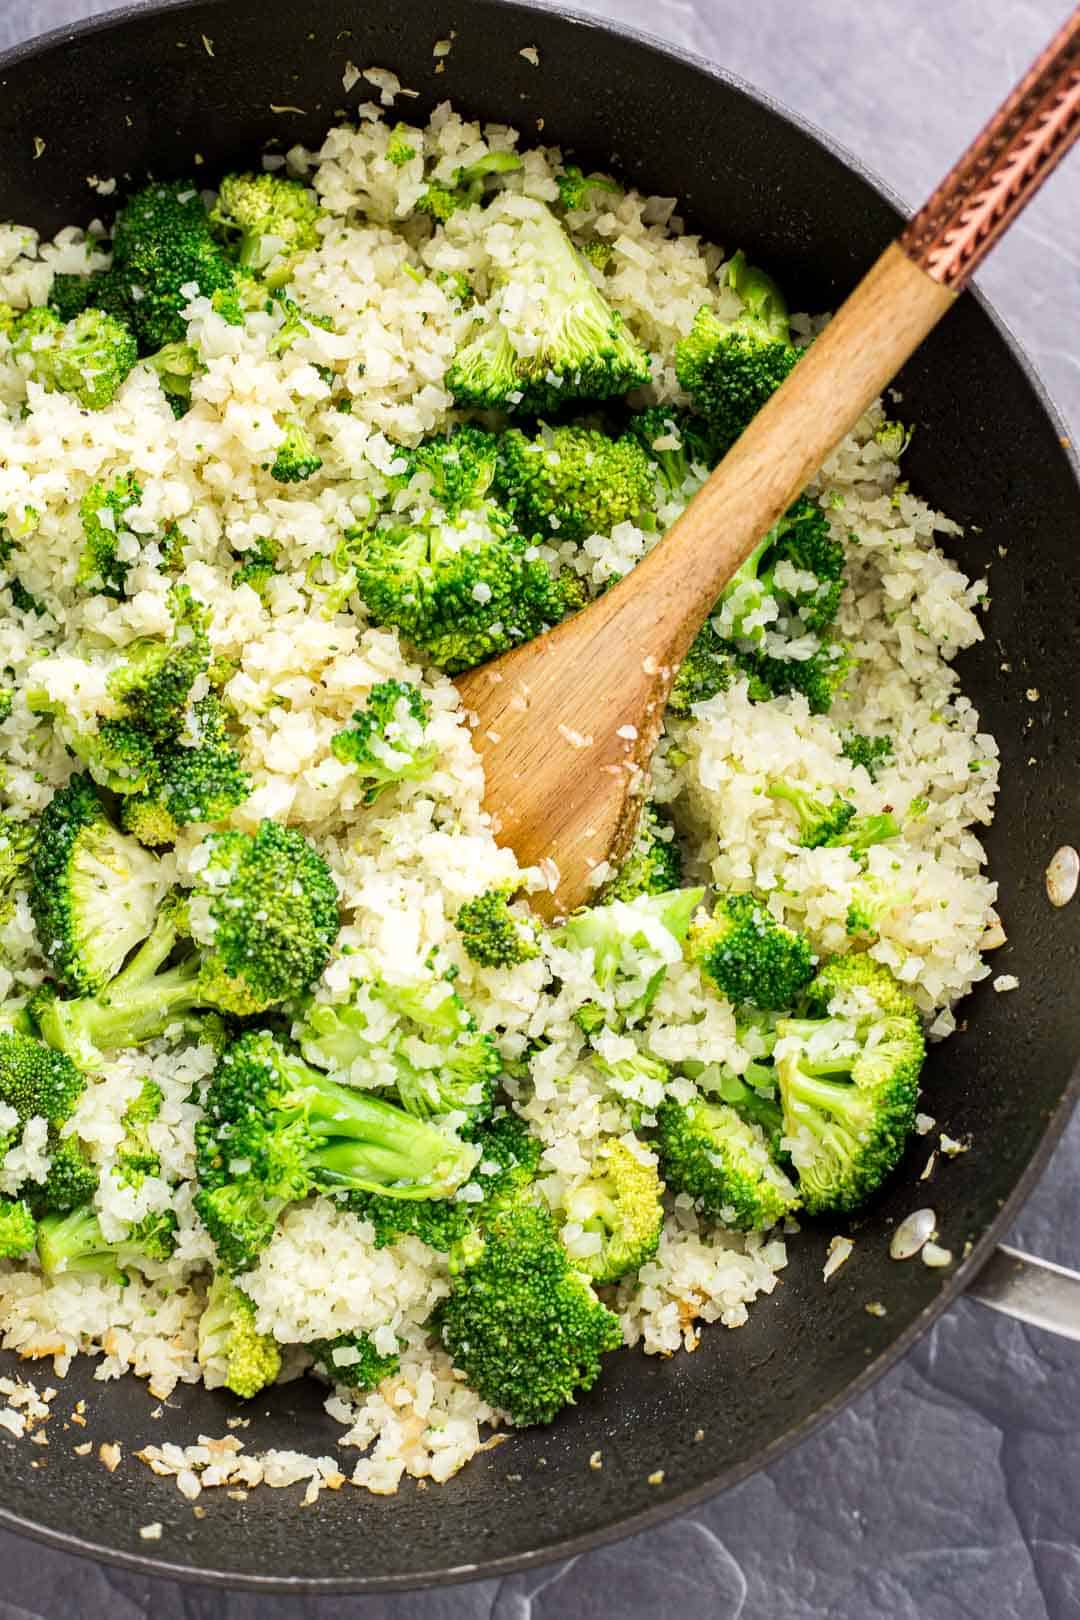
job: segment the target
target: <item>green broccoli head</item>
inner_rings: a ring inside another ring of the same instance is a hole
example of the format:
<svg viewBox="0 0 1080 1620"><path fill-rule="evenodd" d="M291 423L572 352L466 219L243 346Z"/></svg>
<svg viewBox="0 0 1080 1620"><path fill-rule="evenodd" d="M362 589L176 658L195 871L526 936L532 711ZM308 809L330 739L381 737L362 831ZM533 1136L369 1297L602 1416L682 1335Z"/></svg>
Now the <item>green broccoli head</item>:
<svg viewBox="0 0 1080 1620"><path fill-rule="evenodd" d="M395 167L402 167L417 155L417 148L413 140L422 140L420 133L412 130L405 124L399 121L390 132L387 143L386 156Z"/></svg>
<svg viewBox="0 0 1080 1620"><path fill-rule="evenodd" d="M780 1019L774 1058L783 1111L785 1135L798 1176L802 1201L809 1214L853 1211L874 1194L899 1161L913 1129L925 1043L915 1006L886 969L860 952L829 962L807 989L806 1000L811 1016Z"/></svg>
<svg viewBox="0 0 1080 1620"><path fill-rule="evenodd" d="M365 1333L342 1333L331 1339L320 1339L309 1342L307 1347L319 1369L337 1385L343 1386L356 1395L371 1392L385 1379L394 1375L401 1364L398 1351L382 1354L377 1350L371 1337Z"/></svg>
<svg viewBox="0 0 1080 1620"><path fill-rule="evenodd" d="M799 1196L794 1186L772 1158L760 1126L743 1118L733 1107L699 1097L686 1104L667 1098L657 1111L656 1144L665 1181L670 1190L696 1199L704 1213L740 1230L764 1230L778 1223L798 1206Z"/></svg>
<svg viewBox="0 0 1080 1620"><path fill-rule="evenodd" d="M577 425L542 429L533 438L513 427L499 437L495 489L523 532L552 540L582 541L594 534L608 535L622 521L635 521L652 502L654 479L650 460L636 438L628 433L614 439L597 430Z"/></svg>
<svg viewBox="0 0 1080 1620"><path fill-rule="evenodd" d="M666 499L683 498L695 491L719 458L719 449L714 435L704 419L680 408L665 405L650 407L632 416L627 429L636 438L650 461L655 479Z"/></svg>
<svg viewBox="0 0 1080 1620"><path fill-rule="evenodd" d="M159 1117L164 1098L161 1089L151 1078L145 1078L139 1091L126 1108L121 1121L124 1131L124 1135L116 1150L115 1174L124 1185L139 1188L147 1176L158 1176L161 1168L160 1156L151 1144L149 1129Z"/></svg>
<svg viewBox="0 0 1080 1620"><path fill-rule="evenodd" d="M34 822L27 820L19 820L9 815L0 815L0 927L8 920L14 908L14 892L26 874L36 834Z"/></svg>
<svg viewBox="0 0 1080 1620"><path fill-rule="evenodd" d="M113 1241L105 1238L93 1206L87 1203L61 1214L49 1213L38 1223L37 1250L42 1270L48 1279L67 1274L95 1274L111 1281L122 1282L129 1267L140 1270L167 1262L175 1246L176 1220L174 1211L155 1212L130 1226L122 1239Z"/></svg>
<svg viewBox="0 0 1080 1620"><path fill-rule="evenodd" d="M534 919L511 909L511 900L518 886L510 884L488 890L464 903L459 910L455 922L467 955L481 967L511 967L539 956L538 925Z"/></svg>
<svg viewBox="0 0 1080 1620"><path fill-rule="evenodd" d="M299 419L294 419L287 424L284 436L269 467L270 475L276 482L287 484L307 481L319 471L323 464L309 431Z"/></svg>
<svg viewBox="0 0 1080 1620"><path fill-rule="evenodd" d="M404 472L394 481L420 492L426 492L431 500L451 517L482 506L489 493L496 473L498 439L483 429L469 423L455 429L452 434L433 436L414 448L399 450L398 457L404 464Z"/></svg>
<svg viewBox="0 0 1080 1620"><path fill-rule="evenodd" d="M150 848L174 843L182 827L197 823L214 823L222 820L251 793L251 780L228 736L220 703L212 693L193 705L186 737L156 751L153 784L146 793L125 796L120 804L123 827Z"/></svg>
<svg viewBox="0 0 1080 1620"><path fill-rule="evenodd" d="M289 278L294 257L319 247L321 238L317 225L324 214L315 193L300 181L278 173L231 173L222 178L217 199L210 212L210 222L243 269L262 275L269 270L271 285Z"/></svg>
<svg viewBox="0 0 1080 1620"><path fill-rule="evenodd" d="M163 392L175 417L181 418L190 407L193 381L204 369L195 348L183 339L164 345L162 349L147 357L147 363L156 372Z"/></svg>
<svg viewBox="0 0 1080 1620"><path fill-rule="evenodd" d="M401 1199L446 1198L467 1179L477 1157L476 1150L449 1131L410 1114L361 1088L341 1085L311 1067L262 1030L245 1034L224 1053L211 1080L203 1117L195 1127L199 1189L195 1207L216 1244L221 1263L231 1272L249 1269L267 1242L285 1205L314 1191L345 1194L361 1190Z"/></svg>
<svg viewBox="0 0 1080 1620"><path fill-rule="evenodd" d="M216 302L226 318L239 319L239 307L235 308L237 275L233 263L214 239L198 188L188 180L153 183L130 196L113 223L113 267L92 279L90 303L123 315L134 334L141 354L150 355L186 337L185 309L192 289Z"/></svg>
<svg viewBox="0 0 1080 1620"><path fill-rule="evenodd" d="M97 411L110 405L137 360L135 337L121 320L99 308L85 308L66 323L47 306L28 309L16 322L11 335L14 354L23 362L30 376L48 390L70 394L87 409Z"/></svg>
<svg viewBox="0 0 1080 1620"><path fill-rule="evenodd" d="M668 707L674 715L681 717L690 715L695 705L709 700L726 689L740 672L736 656L730 646L716 634L711 621L707 621L691 645L676 674L668 697Z"/></svg>
<svg viewBox="0 0 1080 1620"><path fill-rule="evenodd" d="M126 577L131 565L130 558L120 554L126 540L133 546L140 542L124 521L127 513L142 501L142 488L132 474L122 474L108 484L100 481L93 484L80 501L80 514L84 537L84 543L77 570L76 583L99 593L119 599L123 597Z"/></svg>
<svg viewBox="0 0 1080 1620"><path fill-rule="evenodd" d="M895 750L892 737L887 735L873 737L850 731L844 738L841 753L852 765L864 767L873 782L879 771L892 762Z"/></svg>
<svg viewBox="0 0 1080 1620"><path fill-rule="evenodd" d="M255 1306L226 1274L217 1271L212 1279L198 1326L197 1357L204 1374L212 1373L218 1382L242 1399L251 1399L275 1381L281 1368L281 1353L274 1336L260 1333L255 1328Z"/></svg>
<svg viewBox="0 0 1080 1620"><path fill-rule="evenodd" d="M659 894L678 889L682 880L682 856L669 815L659 806L649 801L643 806L635 839L615 879L604 891L604 899L632 900L638 896Z"/></svg>
<svg viewBox="0 0 1080 1620"><path fill-rule="evenodd" d="M566 165L556 176L560 204L566 211L579 210L587 206L591 193L598 192L615 196L622 196L622 188L612 178L599 174L585 175L580 168L574 165Z"/></svg>
<svg viewBox="0 0 1080 1620"><path fill-rule="evenodd" d="M457 210L478 204L484 197L487 179L520 170L522 166L522 159L510 151L493 151L469 165L459 166L449 180L428 182L416 205L420 211L428 214L439 223L444 223Z"/></svg>
<svg viewBox="0 0 1080 1620"><path fill-rule="evenodd" d="M36 1224L29 1205L25 1200L17 1200L0 1196L0 1259L22 1259L35 1247L37 1231Z"/></svg>
<svg viewBox="0 0 1080 1620"><path fill-rule="evenodd" d="M718 901L711 919L691 927L689 942L689 954L709 980L731 1001L770 1010L788 1007L814 974L815 959L808 939L777 922L753 894L727 894Z"/></svg>
<svg viewBox="0 0 1080 1620"><path fill-rule="evenodd" d="M496 271L498 281L488 305L478 313L477 332L458 350L445 381L459 405L532 414L553 412L572 400L600 400L621 395L651 379L648 356L628 332L595 285L588 266L550 210L540 201L514 196L505 213L509 249ZM527 295L540 341L530 353L519 352L499 315L509 287L515 300Z"/></svg>
<svg viewBox="0 0 1080 1620"><path fill-rule="evenodd" d="M506 1410L519 1426L551 1422L579 1391L588 1391L600 1376L602 1355L621 1346L622 1333L617 1317L598 1301L587 1278L572 1267L549 1214L521 1204L499 1211L482 1233L471 1233L451 1258L452 1293L435 1309L434 1325L448 1351L482 1399Z"/></svg>
<svg viewBox="0 0 1080 1620"><path fill-rule="evenodd" d="M798 818L801 845L807 849L847 842L843 835L855 817L855 805L837 793L826 799L820 798L805 788L783 781L771 782L767 790L769 798L789 804Z"/></svg>
<svg viewBox="0 0 1080 1620"><path fill-rule="evenodd" d="M42 1117L52 1126L60 1126L70 1117L85 1088L86 1078L63 1053L56 1051L29 1035L4 1029L0 1034L0 1102L16 1111L21 1126L36 1116Z"/></svg>
<svg viewBox="0 0 1080 1620"><path fill-rule="evenodd" d="M94 992L114 977L132 948L151 933L164 887L158 860L112 824L89 776L75 776L52 797L41 816L30 859L30 905L41 946L61 984L76 994Z"/></svg>
<svg viewBox="0 0 1080 1620"><path fill-rule="evenodd" d="M792 345L786 306L778 287L763 271L747 264L744 254L737 253L726 267L725 284L733 288L744 304L741 314L732 322L722 321L708 305L699 310L690 333L676 345L676 372L680 385L689 393L695 409L705 417L725 448L736 440L760 408L785 379L799 358L800 351Z"/></svg>
<svg viewBox="0 0 1080 1620"><path fill-rule="evenodd" d="M573 1228L572 1262L598 1284L609 1283L638 1268L656 1253L663 1225L662 1182L653 1158L637 1142L632 1145L623 1139L611 1139L601 1149L588 1176L571 1187L564 1204L564 1243L571 1237L566 1228Z"/></svg>
<svg viewBox="0 0 1080 1620"><path fill-rule="evenodd" d="M110 673L107 683L109 695L120 717L148 737L156 740L176 738L185 726L188 714L188 702L194 682L207 671L210 661L210 645L206 631L207 611L196 601L187 585L174 585L168 595L174 629L169 639L151 635L132 642L124 649L124 661Z"/></svg>
<svg viewBox="0 0 1080 1620"><path fill-rule="evenodd" d="M431 709L430 704L416 685L391 678L372 687L363 708L354 712L351 726L335 733L330 747L338 760L351 766L360 780L368 784L363 797L365 805L372 805L383 792L403 781L423 781L432 773L438 756L438 746L425 740Z"/></svg>

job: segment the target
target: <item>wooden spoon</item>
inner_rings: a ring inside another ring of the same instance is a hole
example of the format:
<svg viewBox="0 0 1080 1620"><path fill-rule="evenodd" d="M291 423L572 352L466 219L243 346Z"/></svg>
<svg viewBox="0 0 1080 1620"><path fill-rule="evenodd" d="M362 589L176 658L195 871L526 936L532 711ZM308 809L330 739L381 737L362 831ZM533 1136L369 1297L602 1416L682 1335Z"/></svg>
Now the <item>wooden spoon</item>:
<svg viewBox="0 0 1080 1620"><path fill-rule="evenodd" d="M544 864L551 887L530 897L533 909L550 920L597 896L599 884L631 842L673 675L728 580L946 311L983 258L1080 133L1080 11L1079 7L897 241L889 246L648 557L601 598L554 630L461 677L458 683L485 769L487 806L499 841L513 849L522 866Z"/></svg>

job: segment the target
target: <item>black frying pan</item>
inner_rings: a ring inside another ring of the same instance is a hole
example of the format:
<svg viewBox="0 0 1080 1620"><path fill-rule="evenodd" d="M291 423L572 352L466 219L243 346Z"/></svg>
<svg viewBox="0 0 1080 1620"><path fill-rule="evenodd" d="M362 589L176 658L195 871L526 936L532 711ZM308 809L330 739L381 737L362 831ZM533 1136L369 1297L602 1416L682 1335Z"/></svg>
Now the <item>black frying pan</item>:
<svg viewBox="0 0 1080 1620"><path fill-rule="evenodd" d="M611 1357L603 1384L549 1429L519 1433L443 1487L419 1490L407 1479L392 1500L346 1489L299 1513L296 1491L255 1493L242 1505L209 1493L199 1521L173 1487L129 1459L114 1476L57 1442L45 1453L0 1435L0 1522L61 1546L161 1574L294 1590L374 1590L500 1574L648 1526L764 1466L879 1376L973 1278L1044 1165L1072 1104L1080 1039L1077 993L1080 903L1055 913L1044 898L1043 867L1074 824L1080 781L1075 721L1080 597L1078 465L1032 372L988 308L968 294L902 374L904 416L918 426L904 469L920 493L970 527L961 549L972 573L989 569L993 595L986 640L961 659L962 680L1003 749L1004 789L988 845L1010 941L996 960L1022 978L1019 994L995 995L985 981L965 1006L966 1028L929 1058L925 1106L953 1137L973 1132L977 1146L927 1184L915 1182L927 1152L914 1149L887 1194L852 1226L855 1254L826 1290L820 1272L835 1221L794 1241L781 1285L739 1332L706 1331L699 1352L667 1361L631 1353ZM346 61L390 67L421 94L408 117L449 96L465 113L512 123L572 150L585 165L614 166L648 191L679 196L694 227L768 265L798 308L834 308L897 231L900 211L863 170L777 108L698 62L582 18L488 0L399 0L378 10L342 0L176 0L55 34L0 61L0 214L50 230L92 213L85 177L189 174L197 150L209 176L274 142L317 141L346 101L340 78ZM179 1388L162 1420L140 1383L95 1384L85 1360L66 1379L64 1403L86 1396L94 1440L119 1440L127 1455L146 1443L221 1433L235 1406L224 1394ZM322 1413L320 1389L304 1381L258 1401L246 1444L331 1453L340 1430ZM968 1258L946 1273L888 1259L889 1231L915 1205L934 1205L945 1243ZM431 45L454 29L453 50L436 78ZM165 1527L154 1545L137 1533L151 1519ZM885 1319L863 1311L873 1298L888 1302ZM586 1466L595 1449L605 1453L602 1473ZM535 45L539 70L517 53Z"/></svg>

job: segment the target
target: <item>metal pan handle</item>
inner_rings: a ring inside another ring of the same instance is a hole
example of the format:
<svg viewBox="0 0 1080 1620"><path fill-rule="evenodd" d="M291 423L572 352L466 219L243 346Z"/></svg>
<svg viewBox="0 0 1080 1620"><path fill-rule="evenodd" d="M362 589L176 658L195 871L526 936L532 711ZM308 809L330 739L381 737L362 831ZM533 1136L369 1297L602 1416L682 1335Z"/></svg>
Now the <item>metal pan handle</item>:
<svg viewBox="0 0 1080 1620"><path fill-rule="evenodd" d="M966 1291L968 1296L1006 1315L1080 1343L1080 1273L1026 1254L1007 1245L1000 1245Z"/></svg>

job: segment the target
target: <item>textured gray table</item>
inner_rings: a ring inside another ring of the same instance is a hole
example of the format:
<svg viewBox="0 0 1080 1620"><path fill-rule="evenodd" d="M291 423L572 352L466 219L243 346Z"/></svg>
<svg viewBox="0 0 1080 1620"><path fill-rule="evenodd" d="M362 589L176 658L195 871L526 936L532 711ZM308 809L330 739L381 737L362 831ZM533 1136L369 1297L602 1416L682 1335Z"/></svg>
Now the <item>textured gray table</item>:
<svg viewBox="0 0 1080 1620"><path fill-rule="evenodd" d="M0 1620L281 1620L643 1620L678 1611L683 1620L1063 1620L1080 1615L1080 1349L961 1302L903 1363L834 1423L766 1474L660 1530L531 1575L399 1598L306 1601L184 1588L77 1561L0 1533ZM751 0L573 0L578 6L641 27L727 67L784 101L862 156L913 204L939 176L1065 14L1070 0ZM1037 364L1073 431L1080 432L1080 154L1052 180L980 279ZM1080 1263L1080 1121L1077 1117L1011 1237L1017 1245L1063 1263ZM108 8L114 0L0 0L0 47Z"/></svg>

